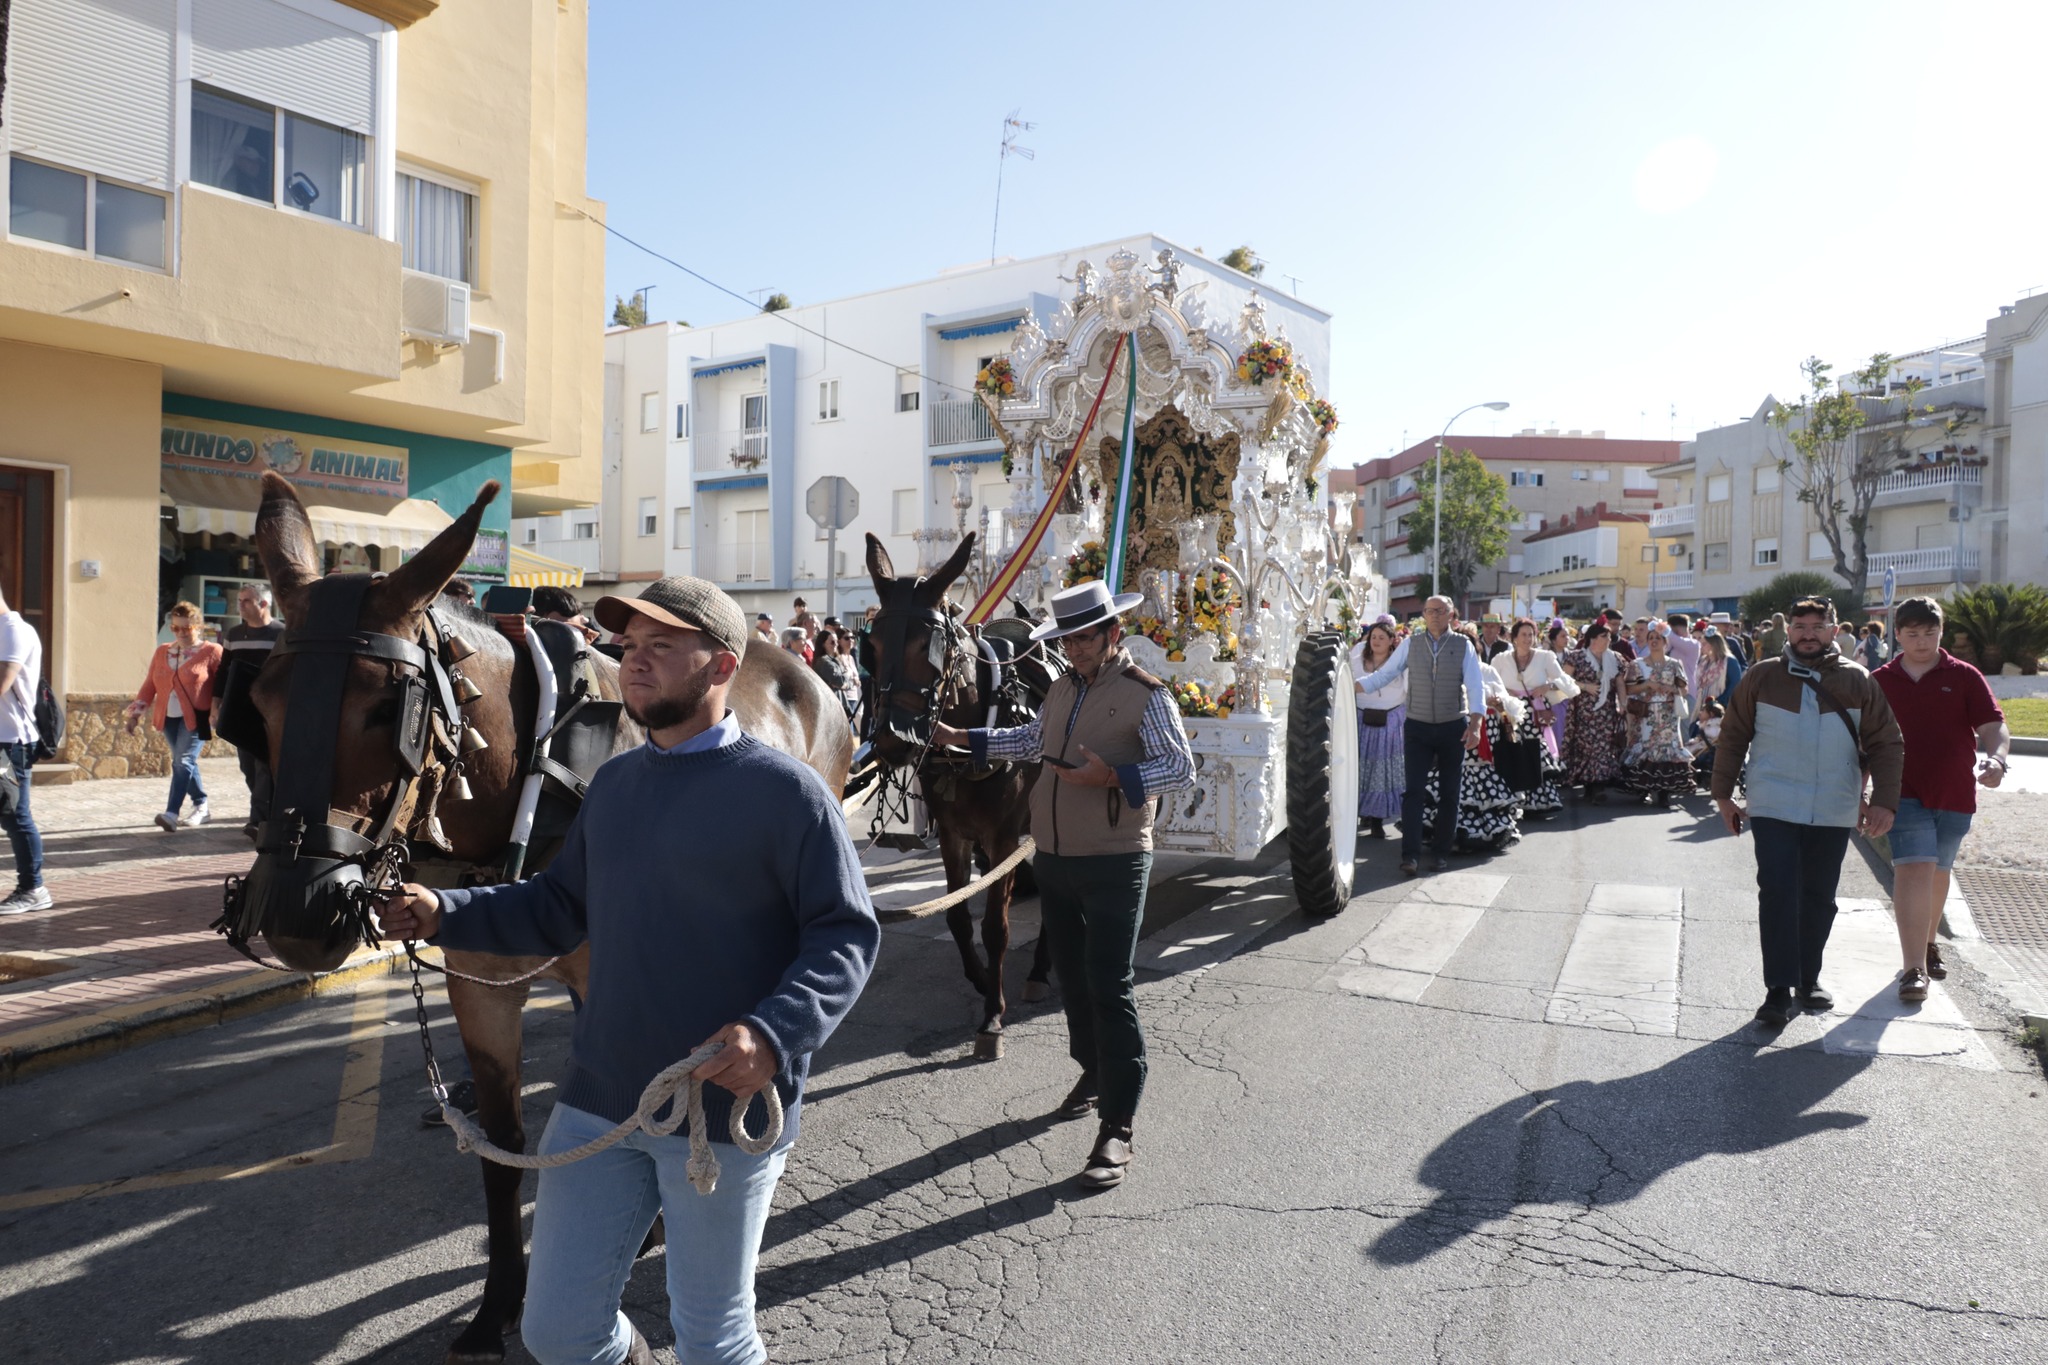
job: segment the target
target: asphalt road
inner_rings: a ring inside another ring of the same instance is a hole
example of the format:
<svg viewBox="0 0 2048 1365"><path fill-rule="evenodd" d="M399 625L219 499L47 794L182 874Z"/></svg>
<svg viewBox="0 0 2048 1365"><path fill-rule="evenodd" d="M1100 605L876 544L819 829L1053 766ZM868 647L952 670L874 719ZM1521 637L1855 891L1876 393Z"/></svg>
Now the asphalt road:
<svg viewBox="0 0 2048 1365"><path fill-rule="evenodd" d="M759 1287L763 1329L777 1361L2012 1361L2048 1360L2043 1078L1965 959L1927 1011L1908 1019L1885 1004L1882 887L1852 852L1831 976L1842 1008L1767 1041L1745 1022L1758 997L1750 850L1687 813L1608 808L1538 827L1510 853L1414 884L1393 877L1393 845L1372 845L1359 899L1325 924L1285 915L1285 882L1215 865L1187 869L1163 892L1140 992L1153 1063L1132 1176L1120 1191L1085 1196L1072 1183L1093 1131L1045 1117L1074 1076L1055 1002L1018 1009L1002 1062L967 1059L973 1004L951 945L923 922L891 930L874 984L817 1064L804 1127L766 1237ZM42 1362L437 1362L482 1283L481 1197L475 1165L416 1119L426 1099L407 993L399 979L28 1080L0 1095L0 1358ZM530 1013L529 1126L536 1133L566 1049L569 1012L559 997ZM659 1260L638 1265L626 1306L657 1346L669 1340Z"/></svg>

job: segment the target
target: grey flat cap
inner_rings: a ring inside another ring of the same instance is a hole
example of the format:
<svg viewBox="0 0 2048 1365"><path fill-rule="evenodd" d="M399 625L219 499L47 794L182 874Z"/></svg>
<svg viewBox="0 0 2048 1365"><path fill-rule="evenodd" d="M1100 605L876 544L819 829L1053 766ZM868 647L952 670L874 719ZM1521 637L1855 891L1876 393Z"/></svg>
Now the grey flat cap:
<svg viewBox="0 0 2048 1365"><path fill-rule="evenodd" d="M635 613L666 624L700 630L721 647L743 658L751 632L743 611L729 595L709 581L689 576L671 576L653 582L637 597L605 596L596 603L593 613L601 626L616 634L622 632Z"/></svg>

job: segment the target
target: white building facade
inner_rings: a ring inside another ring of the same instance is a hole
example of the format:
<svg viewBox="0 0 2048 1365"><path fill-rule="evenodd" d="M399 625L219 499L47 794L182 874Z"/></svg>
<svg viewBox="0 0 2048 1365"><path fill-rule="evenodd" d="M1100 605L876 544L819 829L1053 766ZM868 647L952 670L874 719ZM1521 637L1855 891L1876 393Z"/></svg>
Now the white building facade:
<svg viewBox="0 0 2048 1365"><path fill-rule="evenodd" d="M586 570L584 597L632 591L665 574L693 574L719 583L748 610L786 621L795 595L822 615L829 597L842 617L874 601L864 562L864 533L879 536L900 573L943 559L965 529L996 527L1010 496L1001 440L973 389L976 374L992 357L1007 356L1012 335L1027 316L1047 326L1075 276L1124 248L1151 262L1172 251L1182 296L1203 289L1209 316L1234 316L1255 291L1265 303L1269 328L1285 336L1324 392L1328 383L1330 315L1162 237L1146 234L1037 257L953 270L917 283L700 328L660 322L606 336L604 493L599 506L515 523L514 542ZM860 498L857 515L838 535L836 561L828 563L828 537L805 513L805 491L827 474L849 479Z"/></svg>
<svg viewBox="0 0 2048 1365"><path fill-rule="evenodd" d="M1907 455L1902 466L1879 481L1866 538L1869 567L1867 601L1880 605L1887 569L1893 574L1898 596L1941 595L1983 579L1986 532L1995 520L1986 514L1987 472L1995 483L1998 461L1983 450L1987 379L1979 341L1897 357L1887 389L1864 396L1868 420L1857 441L1901 441ZM1779 401L1769 396L1744 421L1702 431L1682 447L1679 459L1655 469L1669 504L1650 513L1650 533L1662 551L1655 595L1658 611L1739 611L1741 597L1789 570L1835 575L1834 554L1813 506L1801 501L1798 456L1771 418ZM1911 379L1923 383L1912 414L1905 413L1904 386Z"/></svg>
<svg viewBox="0 0 2048 1365"><path fill-rule="evenodd" d="M2048 584L2048 491L2048 293L2037 293L2006 306L1988 321L1984 355L1987 377L1987 408L1983 437L1989 456L1983 514L1978 534L1985 551L1985 581Z"/></svg>

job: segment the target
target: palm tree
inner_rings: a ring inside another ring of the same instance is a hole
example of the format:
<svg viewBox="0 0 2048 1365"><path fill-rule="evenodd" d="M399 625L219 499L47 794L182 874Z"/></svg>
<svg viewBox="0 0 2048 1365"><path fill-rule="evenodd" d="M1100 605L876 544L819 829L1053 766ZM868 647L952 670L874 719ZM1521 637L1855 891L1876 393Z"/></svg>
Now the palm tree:
<svg viewBox="0 0 2048 1365"><path fill-rule="evenodd" d="M1987 674L1999 674L2007 663L2015 663L2027 674L2038 673L2041 655L2048 650L2048 590L2033 584L1989 584L1957 591L1944 604L1944 644L1958 655L1969 659Z"/></svg>

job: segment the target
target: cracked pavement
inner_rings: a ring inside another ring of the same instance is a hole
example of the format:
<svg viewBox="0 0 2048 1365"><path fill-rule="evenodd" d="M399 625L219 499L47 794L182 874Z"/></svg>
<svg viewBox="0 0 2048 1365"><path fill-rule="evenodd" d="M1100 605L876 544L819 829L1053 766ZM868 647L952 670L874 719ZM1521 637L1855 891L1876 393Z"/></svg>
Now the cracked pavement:
<svg viewBox="0 0 2048 1365"><path fill-rule="evenodd" d="M1234 953L1185 953L1181 970L1139 973L1152 1069L1129 1181L1100 1195L1074 1185L1094 1124L1048 1117L1074 1077L1057 1000L1014 1006L1001 1062L970 1059L974 1006L952 946L930 923L892 926L874 985L816 1065L805 1118L764 1242L759 1285L762 1330L777 1362L1588 1361L2048 1360L2043 1077L1959 948L1946 990L1973 1058L1830 1049L1812 1018L1767 1041L1746 1023L1757 974L1748 844L1702 837L1687 814L1646 811L1572 813L1491 862L1458 866L1492 881L1442 885L1428 912L1389 922L1423 884L1394 880L1392 845L1369 845L1358 899L1330 922L1283 917ZM481 1201L473 1165L414 1119L424 1097L401 982L387 1001L375 1145L361 1160L0 1212L0 1331L24 1358L61 1362L290 1361L437 1362L481 1283ZM6 1091L0 1191L304 1151L326 1140L350 1017L348 1000L321 1001L24 1082ZM1639 913L1682 927L1674 980L1612 987L1666 1011L1668 1029L1557 1008L1583 982L1566 969L1590 906L1618 883L1678 893ZM1273 887L1210 867L1178 878L1147 930L1193 937L1230 902ZM530 1013L528 1125L537 1133L567 1043L567 1009ZM670 1340L659 1258L637 1264L625 1306L658 1348ZM1396 938L1427 979L1378 995L1341 984ZM1461 916L1474 887L1495 891L1447 953L1428 948L1429 913ZM1882 901L1883 887L1852 852L1842 896ZM1030 944L1017 942L1009 965L1016 998Z"/></svg>

